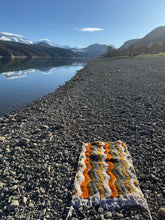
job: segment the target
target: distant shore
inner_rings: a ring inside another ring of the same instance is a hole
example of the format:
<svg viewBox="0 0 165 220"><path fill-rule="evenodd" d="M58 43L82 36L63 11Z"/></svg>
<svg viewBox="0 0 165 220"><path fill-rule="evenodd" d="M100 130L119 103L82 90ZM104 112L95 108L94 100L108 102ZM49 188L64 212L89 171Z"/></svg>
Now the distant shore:
<svg viewBox="0 0 165 220"><path fill-rule="evenodd" d="M72 188L77 166L78 159L82 143L100 140L105 141L123 140L127 145L132 158L138 180L141 188L148 203L153 219L163 219L159 213L160 208L165 207L164 198L164 178L163 174L165 162L164 157L165 150L164 145L165 140L164 137L165 130L164 115L164 101L165 93L164 89L165 81L165 61L164 57L153 58L151 57L139 57L135 58L116 59L105 58L92 60L69 81L58 89L56 91L38 100L27 107L19 110L5 117L0 118L0 141L1 145L0 150L1 169L0 190L1 194L0 211L0 219L6 219L12 217L26 219L65 219L70 204L72 193ZM149 219L148 213L140 208L136 207L128 208L113 212L110 219ZM83 208L72 213L75 218L86 219L84 218L93 219L106 218L109 214L106 210L88 209Z"/></svg>

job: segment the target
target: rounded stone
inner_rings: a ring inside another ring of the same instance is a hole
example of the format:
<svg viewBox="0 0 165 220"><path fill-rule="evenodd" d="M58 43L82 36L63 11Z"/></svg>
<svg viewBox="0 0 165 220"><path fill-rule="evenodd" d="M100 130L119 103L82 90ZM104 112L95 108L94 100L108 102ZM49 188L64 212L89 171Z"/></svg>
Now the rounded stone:
<svg viewBox="0 0 165 220"><path fill-rule="evenodd" d="M108 211L110 212L106 212L104 216L105 216L106 219L112 218L112 212Z"/></svg>
<svg viewBox="0 0 165 220"><path fill-rule="evenodd" d="M22 200L25 205L27 203L27 199L24 195L22 199Z"/></svg>
<svg viewBox="0 0 165 220"><path fill-rule="evenodd" d="M103 208L99 207L98 210L99 215L100 214L103 213L104 209L103 211Z"/></svg>
<svg viewBox="0 0 165 220"><path fill-rule="evenodd" d="M4 185L1 181L0 184L0 191L3 187Z"/></svg>
<svg viewBox="0 0 165 220"><path fill-rule="evenodd" d="M49 127L47 125L43 125L42 124L41 129L45 130L43 129L47 130Z"/></svg>
<svg viewBox="0 0 165 220"><path fill-rule="evenodd" d="M119 218L123 218L123 214L120 213L115 215Z"/></svg>
<svg viewBox="0 0 165 220"><path fill-rule="evenodd" d="M159 210L160 215L165 216L165 207L161 207Z"/></svg>
<svg viewBox="0 0 165 220"><path fill-rule="evenodd" d="M31 139L26 138L22 138L24 139L21 139L20 144L23 145L27 146L29 144L30 140Z"/></svg>
<svg viewBox="0 0 165 220"><path fill-rule="evenodd" d="M8 205L8 210L9 212L12 211L19 206L19 201L17 200L12 200L9 206Z"/></svg>
<svg viewBox="0 0 165 220"><path fill-rule="evenodd" d="M30 208L34 208L34 204L31 202L30 201L29 206Z"/></svg>
<svg viewBox="0 0 165 220"><path fill-rule="evenodd" d="M105 220L105 219L103 214L99 214L101 215L99 216L101 220Z"/></svg>
<svg viewBox="0 0 165 220"><path fill-rule="evenodd" d="M0 135L0 140L2 143L5 139L5 137L1 136Z"/></svg>
<svg viewBox="0 0 165 220"><path fill-rule="evenodd" d="M9 192L11 192L15 191L18 187L18 185L13 185L15 186L9 187Z"/></svg>

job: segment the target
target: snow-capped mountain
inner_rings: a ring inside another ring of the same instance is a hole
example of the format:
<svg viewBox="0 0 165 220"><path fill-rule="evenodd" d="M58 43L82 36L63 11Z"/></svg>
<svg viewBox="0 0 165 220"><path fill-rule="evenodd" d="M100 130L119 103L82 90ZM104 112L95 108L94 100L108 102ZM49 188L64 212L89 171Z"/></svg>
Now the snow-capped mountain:
<svg viewBox="0 0 165 220"><path fill-rule="evenodd" d="M50 40L46 39L42 39L40 40L36 43L34 43L40 46L54 47L56 47L56 44L52 43Z"/></svg>
<svg viewBox="0 0 165 220"><path fill-rule="evenodd" d="M33 44L33 42L27 39L24 39L22 35L15 34L6 32L0 32L0 40L9 41L22 43L29 44Z"/></svg>
<svg viewBox="0 0 165 220"><path fill-rule="evenodd" d="M6 44L5 45L7 51L5 54L4 50L2 55L0 54L1 57L6 56L7 53L9 57L10 56L14 56L14 55L17 50L17 57L18 55L18 48L16 48L12 45L11 44L10 47L10 51L9 48L9 43L3 42L1 40L6 41L10 41L11 43L14 42L22 43L26 44L31 45L28 49L24 44L24 48L22 48L25 53L20 53L19 56L27 56L28 53L30 57L31 56L40 56L42 53L42 56L58 56L67 56L63 54L67 54L68 57L72 56L77 56L79 55L83 57L87 57L92 58L99 57L106 52L108 46L106 45L97 44L89 45L88 47L84 48L74 48L70 46L66 45L55 44L48 39L40 39L40 40L36 42L32 42L31 40L25 39L22 35L5 32L0 32L0 46ZM52 48L54 50L53 54L49 52ZM60 54L59 52L59 47L61 50ZM33 52L30 51L33 47ZM20 47L23 45L16 45ZM13 51L11 51L11 47L12 46ZM39 54L37 51L40 50ZM34 51L35 51L37 52L35 54Z"/></svg>
<svg viewBox="0 0 165 220"><path fill-rule="evenodd" d="M54 43L47 39L42 39L40 40L36 43L34 43L40 46L55 47L57 47L67 49L71 49L71 47L67 45L54 44Z"/></svg>
<svg viewBox="0 0 165 220"><path fill-rule="evenodd" d="M14 79L26 77L29 76L27 75L36 71L36 69L27 69L29 70L26 70L14 71L1 73L3 74L5 78L10 79Z"/></svg>
<svg viewBox="0 0 165 220"><path fill-rule="evenodd" d="M58 47L67 49L71 49L70 48L69 46L63 46L58 44L54 44L54 43L47 39L42 39L35 43L30 40L24 38L22 35L16 34L5 32L0 32L0 40L9 41L23 43L28 44L32 44L41 46L54 47Z"/></svg>

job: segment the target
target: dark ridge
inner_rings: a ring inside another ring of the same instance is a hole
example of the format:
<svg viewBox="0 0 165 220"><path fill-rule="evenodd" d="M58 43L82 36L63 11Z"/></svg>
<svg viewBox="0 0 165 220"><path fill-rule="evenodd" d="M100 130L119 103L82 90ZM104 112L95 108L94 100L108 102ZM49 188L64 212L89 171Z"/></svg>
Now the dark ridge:
<svg viewBox="0 0 165 220"><path fill-rule="evenodd" d="M0 58L15 58L19 57L22 58L37 58L42 57L49 58L53 58L74 57L79 57L81 56L68 49L65 49L56 47L52 48L43 46L31 45L20 43L8 41L4 41L0 40Z"/></svg>

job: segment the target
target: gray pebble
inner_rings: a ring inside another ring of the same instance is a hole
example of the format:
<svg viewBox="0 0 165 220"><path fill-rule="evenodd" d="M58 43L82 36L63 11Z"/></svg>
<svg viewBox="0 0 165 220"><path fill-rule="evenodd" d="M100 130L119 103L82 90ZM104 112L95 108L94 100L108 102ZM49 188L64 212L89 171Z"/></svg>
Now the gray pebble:
<svg viewBox="0 0 165 220"><path fill-rule="evenodd" d="M99 216L101 220L105 220L104 215L105 214L100 214L100 216Z"/></svg>
<svg viewBox="0 0 165 220"><path fill-rule="evenodd" d="M19 201L17 200L12 200L10 204L9 206L8 204L8 211L11 212L12 211L19 206Z"/></svg>
<svg viewBox="0 0 165 220"><path fill-rule="evenodd" d="M165 207L161 207L159 210L160 215L165 216Z"/></svg>
<svg viewBox="0 0 165 220"><path fill-rule="evenodd" d="M27 145L30 141L31 140L27 138L23 138L21 141L21 144Z"/></svg>
<svg viewBox="0 0 165 220"><path fill-rule="evenodd" d="M50 127L46 125L42 125L41 128L41 129L45 130L44 129L46 130Z"/></svg>
<svg viewBox="0 0 165 220"><path fill-rule="evenodd" d="M151 176L154 180L158 180L160 179L153 174L151 174Z"/></svg>
<svg viewBox="0 0 165 220"><path fill-rule="evenodd" d="M3 142L6 138L2 136L0 136L0 142Z"/></svg>
<svg viewBox="0 0 165 220"><path fill-rule="evenodd" d="M113 217L112 216L112 212L109 211L104 214L104 215L106 219Z"/></svg>
<svg viewBox="0 0 165 220"><path fill-rule="evenodd" d="M144 193L146 193L149 207L154 219L158 219L158 214L157 210L165 205L163 184L164 162L164 113L164 75L165 69L164 58L129 58L127 59L117 59L113 60L107 59L99 61L92 61L72 79L54 93L50 94L42 99L38 100L31 105L8 116L0 118L0 137L3 137L0 142L0 158L1 182L0 186L1 214L5 219L12 217L22 217L25 219L62 219L62 216L66 216L66 212L65 208L70 205L72 194L72 189L77 167L77 163L81 149L82 143L95 140L108 141L120 139L124 141L128 144L128 149L132 157L137 177L139 181L139 185ZM143 210L135 207L117 211L111 214L105 214L109 211L96 210L83 207L83 215L79 216L80 213L73 211L73 217L80 219L82 216L89 220L96 218L105 219L104 214L108 217L112 215L109 219L132 219L140 217L140 219L147 219L148 215L143 217ZM13 200L19 200L19 196L21 203L17 207L16 212L7 212L7 210ZM44 217L42 210L46 207L46 212ZM19 187L14 190L10 189L15 185ZM120 73L116 73L119 69Z"/></svg>
<svg viewBox="0 0 165 220"><path fill-rule="evenodd" d="M18 185L14 185L14 186L8 188L8 191L11 192L15 191L18 187Z"/></svg>
<svg viewBox="0 0 165 220"><path fill-rule="evenodd" d="M22 200L25 205L27 203L27 199L24 195L22 199Z"/></svg>
<svg viewBox="0 0 165 220"><path fill-rule="evenodd" d="M116 215L119 219L123 218L123 214L119 213L116 214Z"/></svg>
<svg viewBox="0 0 165 220"><path fill-rule="evenodd" d="M81 212L83 211L83 207L82 206L77 209Z"/></svg>
<svg viewBox="0 0 165 220"><path fill-rule="evenodd" d="M136 220L140 220L140 216L139 215L135 215L134 217Z"/></svg>
<svg viewBox="0 0 165 220"><path fill-rule="evenodd" d="M30 201L29 206L30 208L34 208L34 204L31 202Z"/></svg>
<svg viewBox="0 0 165 220"><path fill-rule="evenodd" d="M0 182L0 190L3 188L4 184L5 183Z"/></svg>
<svg viewBox="0 0 165 220"><path fill-rule="evenodd" d="M104 209L103 211L103 208L99 207L98 210L99 215L100 214L103 213Z"/></svg>

